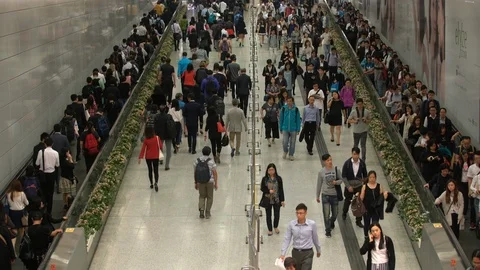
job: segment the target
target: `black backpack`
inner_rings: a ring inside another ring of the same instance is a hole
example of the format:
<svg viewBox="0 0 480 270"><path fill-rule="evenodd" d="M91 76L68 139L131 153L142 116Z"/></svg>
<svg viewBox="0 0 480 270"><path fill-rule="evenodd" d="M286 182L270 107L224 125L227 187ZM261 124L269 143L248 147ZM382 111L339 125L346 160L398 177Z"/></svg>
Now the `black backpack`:
<svg viewBox="0 0 480 270"><path fill-rule="evenodd" d="M166 134L167 138L174 139L178 136L176 136L177 134L176 125L174 120L172 116L169 114L167 114L166 119Z"/></svg>
<svg viewBox="0 0 480 270"><path fill-rule="evenodd" d="M210 158L208 158L204 161L203 161L199 158L197 158L197 164L195 168L195 173L194 178L195 176L195 182L198 183L202 184L207 183L210 181L211 176L210 169L208 163L210 160Z"/></svg>
<svg viewBox="0 0 480 270"><path fill-rule="evenodd" d="M19 257L24 264L32 263L31 262L34 258L35 260L35 255L32 247L32 243L30 237L29 239L28 233L25 233L20 244L19 251Z"/></svg>
<svg viewBox="0 0 480 270"><path fill-rule="evenodd" d="M60 124L61 128L61 134L65 135L69 141L70 142L74 140L75 138L74 122L74 118L65 117L61 120Z"/></svg>
<svg viewBox="0 0 480 270"><path fill-rule="evenodd" d="M224 101L221 97L217 96L215 96L211 98L216 98L214 102L215 108L216 113L221 116L225 115L225 105Z"/></svg>

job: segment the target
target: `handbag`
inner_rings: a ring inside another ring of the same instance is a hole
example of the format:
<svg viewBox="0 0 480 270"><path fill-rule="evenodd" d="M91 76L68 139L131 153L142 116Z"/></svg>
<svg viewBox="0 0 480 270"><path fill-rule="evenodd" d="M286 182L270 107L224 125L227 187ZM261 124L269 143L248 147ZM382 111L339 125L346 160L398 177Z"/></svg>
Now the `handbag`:
<svg viewBox="0 0 480 270"><path fill-rule="evenodd" d="M330 117L329 113L331 112L327 111L324 118L324 122L325 124L329 124L329 115Z"/></svg>
<svg viewBox="0 0 480 270"><path fill-rule="evenodd" d="M227 134L224 134L221 141L221 145L224 147L228 145L229 143L229 138Z"/></svg>
<svg viewBox="0 0 480 270"><path fill-rule="evenodd" d="M302 54L300 58L301 61L306 61L306 55L304 54Z"/></svg>
<svg viewBox="0 0 480 270"><path fill-rule="evenodd" d="M222 133L226 132L226 130L221 121L218 121L217 124L217 132Z"/></svg>
<svg viewBox="0 0 480 270"><path fill-rule="evenodd" d="M259 205L260 207L267 208L270 204L270 199L266 196L262 196L261 201L260 199Z"/></svg>
<svg viewBox="0 0 480 270"><path fill-rule="evenodd" d="M156 136L157 140L157 144L159 151L159 160L163 160L164 159L164 155L161 148L160 147L159 138L160 137Z"/></svg>
<svg viewBox="0 0 480 270"><path fill-rule="evenodd" d="M343 193L341 187L341 185L339 184L337 185L335 185L335 189L337 194L337 199L338 201L342 201L344 200ZM335 167L335 170L336 180L339 180L338 175L337 167Z"/></svg>
<svg viewBox="0 0 480 270"><path fill-rule="evenodd" d="M351 207L352 213L355 217L361 217L366 213L366 209L364 204L360 197L361 196L354 195L352 199Z"/></svg>
<svg viewBox="0 0 480 270"><path fill-rule="evenodd" d="M28 227L28 218L29 216L27 211L24 211L23 215L21 219L22 226L27 227Z"/></svg>
<svg viewBox="0 0 480 270"><path fill-rule="evenodd" d="M303 127L301 131L300 130L299 138L299 142L302 142L305 136L305 132Z"/></svg>

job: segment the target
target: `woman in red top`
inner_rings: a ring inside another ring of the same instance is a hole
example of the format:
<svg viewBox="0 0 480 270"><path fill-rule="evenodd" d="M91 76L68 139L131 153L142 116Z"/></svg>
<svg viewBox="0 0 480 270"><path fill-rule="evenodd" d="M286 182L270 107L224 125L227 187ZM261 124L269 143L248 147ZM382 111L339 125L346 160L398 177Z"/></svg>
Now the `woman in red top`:
<svg viewBox="0 0 480 270"><path fill-rule="evenodd" d="M158 170L160 149L162 148L162 142L160 138L156 136L153 127L146 127L145 132L145 137L139 157L138 163L141 164L141 158L145 158L147 163L150 183L151 190L155 185L155 191L158 192ZM155 183L153 186L152 175L152 170L155 177Z"/></svg>
<svg viewBox="0 0 480 270"><path fill-rule="evenodd" d="M187 65L187 69L185 70L181 76L181 77L183 96L187 96L189 93L193 93L196 84L195 79L195 75L196 73L192 64L191 63Z"/></svg>

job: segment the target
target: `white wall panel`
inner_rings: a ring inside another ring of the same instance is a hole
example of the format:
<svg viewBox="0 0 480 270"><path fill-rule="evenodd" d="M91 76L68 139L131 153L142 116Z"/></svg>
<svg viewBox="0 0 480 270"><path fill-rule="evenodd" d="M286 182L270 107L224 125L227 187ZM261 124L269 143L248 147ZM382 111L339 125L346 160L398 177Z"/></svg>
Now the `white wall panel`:
<svg viewBox="0 0 480 270"><path fill-rule="evenodd" d="M0 189L4 188L26 160L31 157L33 146L37 144L41 133L51 131L54 124L59 122L72 93L80 93L86 78L95 67L99 68L111 52L114 45L120 44L122 38L126 37L133 24L138 22L142 14L152 8L151 2L142 0L33 0L26 1L10 0L1 0L0 5L0 65L3 69L0 73ZM130 10L138 10L134 15Z"/></svg>

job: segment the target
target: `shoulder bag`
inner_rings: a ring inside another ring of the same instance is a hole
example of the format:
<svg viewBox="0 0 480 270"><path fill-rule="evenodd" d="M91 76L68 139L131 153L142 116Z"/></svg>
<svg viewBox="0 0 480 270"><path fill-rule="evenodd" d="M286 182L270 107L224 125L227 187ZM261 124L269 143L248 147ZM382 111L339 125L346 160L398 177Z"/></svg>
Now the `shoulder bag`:
<svg viewBox="0 0 480 270"><path fill-rule="evenodd" d="M157 141L157 145L159 153L159 160L163 160L164 159L164 155L160 146L159 139L159 138L160 137L156 136Z"/></svg>
<svg viewBox="0 0 480 270"><path fill-rule="evenodd" d="M360 197L361 196L354 195L352 199L351 207L352 213L355 217L361 217L366 213L366 209Z"/></svg>
<svg viewBox="0 0 480 270"><path fill-rule="evenodd" d="M340 184L336 184L335 187L335 188L337 195L337 200L339 201L343 201L344 199L342 191L341 186ZM335 172L336 180L339 180L338 174L337 167L335 167Z"/></svg>

